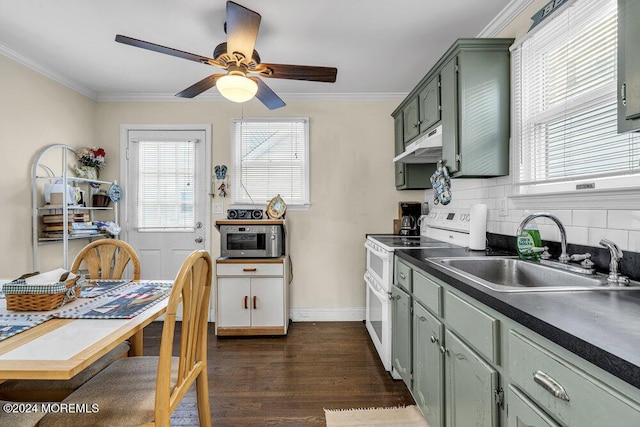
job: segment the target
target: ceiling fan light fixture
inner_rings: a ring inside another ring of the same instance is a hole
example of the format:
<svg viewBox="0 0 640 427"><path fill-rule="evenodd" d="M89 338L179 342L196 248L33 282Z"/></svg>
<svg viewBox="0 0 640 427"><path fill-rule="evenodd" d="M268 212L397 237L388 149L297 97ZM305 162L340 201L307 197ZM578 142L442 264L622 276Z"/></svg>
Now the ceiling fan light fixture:
<svg viewBox="0 0 640 427"><path fill-rule="evenodd" d="M245 102L253 98L256 94L259 86L252 80L242 75L228 74L219 78L216 83L216 86L223 97L231 101L239 103Z"/></svg>

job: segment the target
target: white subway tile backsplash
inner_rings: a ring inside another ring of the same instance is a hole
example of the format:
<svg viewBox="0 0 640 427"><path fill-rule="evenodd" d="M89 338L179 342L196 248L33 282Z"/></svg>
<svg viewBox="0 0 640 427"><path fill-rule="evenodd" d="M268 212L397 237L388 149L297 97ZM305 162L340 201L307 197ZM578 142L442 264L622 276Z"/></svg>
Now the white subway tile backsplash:
<svg viewBox="0 0 640 427"><path fill-rule="evenodd" d="M451 207L460 208L467 208L476 203L485 203L488 209L487 222L487 230L492 233L515 236L517 228L523 219L531 213L543 211L551 213L560 219L566 230L568 243L590 246L599 246L599 240L605 237L615 242L624 250L640 252L640 211L636 210L576 209L547 209L543 203L535 209L516 209L510 196L514 194L514 187L510 176L496 178L478 179L452 179L452 191L453 199ZM560 235L557 225L550 219L537 219L536 222L541 232L542 240L559 241ZM507 197L508 216L499 216L498 202L501 197ZM432 190L427 190L424 195L429 200L432 196Z"/></svg>
<svg viewBox="0 0 640 427"><path fill-rule="evenodd" d="M512 182L512 178L509 176L504 176L496 178L496 185L501 185L506 187L507 186L511 187Z"/></svg>
<svg viewBox="0 0 640 427"><path fill-rule="evenodd" d="M579 227L569 226L565 228L568 243L573 244L589 246L589 229L586 227Z"/></svg>
<svg viewBox="0 0 640 427"><path fill-rule="evenodd" d="M609 210L607 213L607 228L619 229L634 230L640 230L640 211L634 210Z"/></svg>
<svg viewBox="0 0 640 427"><path fill-rule="evenodd" d="M606 228L607 220L607 210L573 210L573 225L576 226L593 227L602 228Z"/></svg>
<svg viewBox="0 0 640 427"><path fill-rule="evenodd" d="M618 245L622 250L629 250L629 232L625 230L620 230L601 228L589 228L589 233L588 246L600 246L599 243L602 238L606 238L612 241Z"/></svg>
<svg viewBox="0 0 640 427"><path fill-rule="evenodd" d="M506 196L505 195L505 187L503 186L496 186L492 187L489 187L489 197L493 197L497 198Z"/></svg>
<svg viewBox="0 0 640 427"><path fill-rule="evenodd" d="M553 215L557 217L564 226L573 225L572 216L573 211L569 210L545 210L543 211ZM540 219L541 223L550 225L555 224L553 220L544 217Z"/></svg>
<svg viewBox="0 0 640 427"><path fill-rule="evenodd" d="M540 231L541 237L544 240L559 242L560 240L560 234L557 225L543 224L538 223L538 227Z"/></svg>
<svg viewBox="0 0 640 427"><path fill-rule="evenodd" d="M629 231L629 239L628 250L631 251L636 252L640 252L640 231Z"/></svg>
<svg viewBox="0 0 640 427"><path fill-rule="evenodd" d="M475 197L480 199L484 199L489 197L489 189L486 187L480 187L475 189Z"/></svg>

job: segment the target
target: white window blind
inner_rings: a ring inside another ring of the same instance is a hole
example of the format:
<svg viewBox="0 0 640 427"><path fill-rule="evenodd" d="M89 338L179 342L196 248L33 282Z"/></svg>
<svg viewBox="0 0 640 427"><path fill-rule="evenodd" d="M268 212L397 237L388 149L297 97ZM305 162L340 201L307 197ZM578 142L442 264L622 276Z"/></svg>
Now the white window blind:
<svg viewBox="0 0 640 427"><path fill-rule="evenodd" d="M139 231L150 230L157 231L161 230L174 231L178 229L193 229L195 225L194 207L196 190L195 185L195 145L198 141L139 141L138 158L139 177L137 206L138 210L137 226Z"/></svg>
<svg viewBox="0 0 640 427"><path fill-rule="evenodd" d="M309 204L308 129L308 118L296 118L294 119L238 119L233 121L232 152L233 152L232 193L234 203L263 206L278 193L289 206Z"/></svg>
<svg viewBox="0 0 640 427"><path fill-rule="evenodd" d="M516 44L512 54L512 66L514 78L514 135L518 156L517 182L521 187L521 193L575 189L575 181L640 172L640 138L634 134L617 134L616 109L617 37L617 0L575 0L522 42ZM573 187L565 185L569 181L573 182ZM566 183L554 187L553 183Z"/></svg>

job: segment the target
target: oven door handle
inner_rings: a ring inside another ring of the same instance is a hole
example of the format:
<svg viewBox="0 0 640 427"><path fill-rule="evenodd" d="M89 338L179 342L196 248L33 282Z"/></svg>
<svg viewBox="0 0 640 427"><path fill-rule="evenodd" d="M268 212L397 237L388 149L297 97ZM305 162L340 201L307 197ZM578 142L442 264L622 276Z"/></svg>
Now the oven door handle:
<svg viewBox="0 0 640 427"><path fill-rule="evenodd" d="M364 245L366 249L374 254L380 258L387 260L389 259L389 252L385 251L376 250L370 243L369 241L366 241Z"/></svg>
<svg viewBox="0 0 640 427"><path fill-rule="evenodd" d="M387 300L391 299L391 297L390 293L385 294L385 293L380 292L372 283L372 282L366 272L364 278L367 285L368 287L379 299L383 300Z"/></svg>

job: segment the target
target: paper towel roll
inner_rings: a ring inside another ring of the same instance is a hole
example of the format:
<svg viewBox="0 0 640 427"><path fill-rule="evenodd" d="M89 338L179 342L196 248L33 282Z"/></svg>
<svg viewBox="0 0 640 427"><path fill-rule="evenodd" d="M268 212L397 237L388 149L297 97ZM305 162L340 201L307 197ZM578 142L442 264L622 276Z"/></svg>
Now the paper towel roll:
<svg viewBox="0 0 640 427"><path fill-rule="evenodd" d="M486 248L487 211L487 206L484 204L473 204L470 209L470 219L469 242L469 248L472 250L485 250Z"/></svg>

